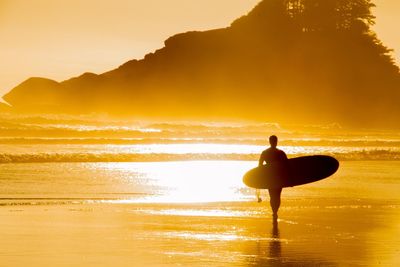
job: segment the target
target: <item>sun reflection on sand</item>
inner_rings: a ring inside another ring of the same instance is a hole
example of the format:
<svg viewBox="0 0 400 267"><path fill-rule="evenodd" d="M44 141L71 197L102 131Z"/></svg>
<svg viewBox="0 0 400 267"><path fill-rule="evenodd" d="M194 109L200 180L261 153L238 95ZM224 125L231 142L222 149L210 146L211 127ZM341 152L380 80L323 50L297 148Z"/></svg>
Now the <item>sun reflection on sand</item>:
<svg viewBox="0 0 400 267"><path fill-rule="evenodd" d="M152 215L166 215L179 216L202 217L231 217L229 218L236 217L255 217L265 215L265 213L253 210L251 211L226 210L220 209L209 209L205 210L201 209L173 209L151 210L147 209L139 212Z"/></svg>
<svg viewBox="0 0 400 267"><path fill-rule="evenodd" d="M399 165L397 161L387 162L343 162L341 172L334 178L302 187L284 190L280 216L277 225L273 223L268 201L257 204L251 191L242 185L241 174L258 163L254 161L184 161L186 162L118 163L16 164L2 165L1 177L4 185L10 183L30 191L20 199L5 196L0 204L2 248L1 262L11 262L15 266L61 266L89 266L176 266L178 262L183 266L345 266L353 265L384 266L397 266L399 261L398 253L399 243ZM200 198L202 203L187 203L187 199ZM52 195L37 195L38 190L42 192L57 192ZM250 201L233 201L248 196ZM147 195L149 203L141 200L143 194ZM211 202L219 196L224 202ZM47 186L40 186L39 181L44 181ZM81 202L81 197L89 199ZM41 255L39 263L37 255Z"/></svg>

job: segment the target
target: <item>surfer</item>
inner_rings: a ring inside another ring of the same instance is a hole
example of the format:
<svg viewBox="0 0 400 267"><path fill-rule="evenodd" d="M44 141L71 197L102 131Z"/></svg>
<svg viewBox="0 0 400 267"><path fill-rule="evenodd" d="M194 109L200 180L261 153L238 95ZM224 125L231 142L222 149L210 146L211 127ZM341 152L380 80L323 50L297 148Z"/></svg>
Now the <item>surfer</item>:
<svg viewBox="0 0 400 267"><path fill-rule="evenodd" d="M259 166L262 166L264 163L269 164L275 162L282 162L288 160L287 156L285 152L277 148L278 140L277 136L273 135L269 137L270 147L262 152L259 161ZM273 189L268 189L270 197L270 205L273 212L273 217L275 221L278 217L278 208L279 210L281 200L280 200L282 188L271 188ZM263 201L260 196L260 191L258 188L256 192L258 201L259 202Z"/></svg>

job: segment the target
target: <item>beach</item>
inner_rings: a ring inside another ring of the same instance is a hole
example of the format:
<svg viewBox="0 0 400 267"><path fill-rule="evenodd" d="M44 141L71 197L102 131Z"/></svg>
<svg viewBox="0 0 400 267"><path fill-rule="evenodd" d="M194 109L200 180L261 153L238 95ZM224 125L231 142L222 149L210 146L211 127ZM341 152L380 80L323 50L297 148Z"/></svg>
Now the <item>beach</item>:
<svg viewBox="0 0 400 267"><path fill-rule="evenodd" d="M105 121L77 118L39 117L6 117L0 120L0 252L0 266L12 267L33 266L170 266L396 266L400 261L400 194L400 137L397 131L351 131L335 126L304 126L301 130L274 124L235 125L219 124L153 124ZM244 173L258 165L258 156L267 146L267 138L272 131L280 137L278 147L285 151L289 158L319 154L332 156L339 160L339 169L333 176L314 183L283 190L278 223L273 223L268 192L262 192L263 203L256 203L255 190L245 186L242 180Z"/></svg>
<svg viewBox="0 0 400 267"><path fill-rule="evenodd" d="M364 0L327 0L111 1L0 1L1 25L0 126L0 267L148 267L353 266L400 266L400 58L396 48L400 42L398 33L400 1Z"/></svg>
<svg viewBox="0 0 400 267"><path fill-rule="evenodd" d="M268 198L260 204L255 201L253 193L240 184L240 174L232 178L231 187L239 186L234 190L222 192L220 200L216 200L218 195L210 186L195 185L198 189L193 200L182 194L177 198L170 197L180 192L183 188L163 190L158 187L156 194L115 196L115 188L107 193L102 186L110 187L105 182L85 188L86 196L70 194L69 190L76 191L73 186L53 185L47 192L40 187L41 197L36 196L33 184L30 191L25 189L23 198L15 189L13 194L4 195L4 184L0 210L0 249L0 266L317 266L395 266L400 260L400 208L399 186L400 167L398 161L342 161L340 171L332 177L316 183L299 187L284 189L278 223L273 224ZM163 163L167 169L180 164L183 170L188 163L201 169L205 165L218 165L225 168L239 164L235 161L220 162L175 162ZM16 165L1 165L3 177L6 168L11 173L16 173L11 169L28 170L33 166ZM19 173L14 183L24 187L38 177L24 177ZM38 176L48 172L46 165L36 166ZM70 169L82 168L82 164L70 163ZM242 162L242 169L254 164L254 162ZM114 168L121 176L121 168L116 168L114 163L107 163ZM135 169L134 162L124 168ZM202 195L206 201L199 202L197 198ZM59 177L60 173L53 170L54 177ZM183 191L191 189L184 186Z"/></svg>

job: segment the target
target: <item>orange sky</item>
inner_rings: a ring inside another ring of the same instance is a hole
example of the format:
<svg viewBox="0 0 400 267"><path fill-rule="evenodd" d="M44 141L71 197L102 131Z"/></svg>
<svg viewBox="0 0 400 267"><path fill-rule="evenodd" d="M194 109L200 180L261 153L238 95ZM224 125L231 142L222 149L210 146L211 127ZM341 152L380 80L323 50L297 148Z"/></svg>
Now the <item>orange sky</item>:
<svg viewBox="0 0 400 267"><path fill-rule="evenodd" d="M202 30L227 26L236 18L248 12L260 0L117 0L108 1L88 0L71 0L67 1L57 0L0 0L0 94L4 94L27 78L33 76L46 77L57 80L63 80L87 71L99 73L112 69L133 58L142 58L145 54L163 46L163 41L173 34L190 30ZM374 0L378 7L374 11L377 17L376 32L386 45L400 51L400 17L398 15L400 8L400 0ZM400 52L398 52L396 60L400 63Z"/></svg>

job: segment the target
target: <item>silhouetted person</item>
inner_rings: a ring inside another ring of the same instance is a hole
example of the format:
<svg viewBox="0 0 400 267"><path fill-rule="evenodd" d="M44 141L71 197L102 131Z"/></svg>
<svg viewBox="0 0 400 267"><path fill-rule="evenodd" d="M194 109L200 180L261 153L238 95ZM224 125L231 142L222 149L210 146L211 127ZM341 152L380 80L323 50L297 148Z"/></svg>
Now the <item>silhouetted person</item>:
<svg viewBox="0 0 400 267"><path fill-rule="evenodd" d="M262 152L259 161L259 166L261 166L266 162L267 164L279 162L283 162L287 161L287 157L285 153L281 150L277 149L278 140L277 136L273 135L269 137L269 142L271 146L271 147L267 149ZM270 203L273 213L273 219L277 221L278 215L278 208L279 210L281 200L280 199L282 188L274 188L272 189L268 189L270 197ZM261 202L261 199L258 194L258 201Z"/></svg>

